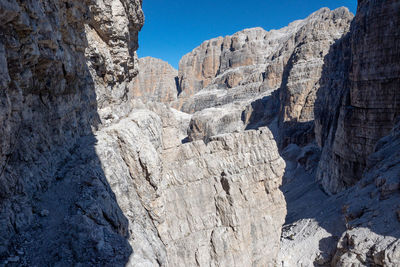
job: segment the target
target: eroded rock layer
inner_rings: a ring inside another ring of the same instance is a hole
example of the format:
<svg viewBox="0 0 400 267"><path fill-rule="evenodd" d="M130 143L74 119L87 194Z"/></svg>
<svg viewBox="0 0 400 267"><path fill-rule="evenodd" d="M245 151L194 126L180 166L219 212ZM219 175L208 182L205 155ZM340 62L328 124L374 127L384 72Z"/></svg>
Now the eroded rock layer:
<svg viewBox="0 0 400 267"><path fill-rule="evenodd" d="M160 192L163 202L164 219L157 227L162 240L166 245L170 266L206 266L210 265L233 266L275 266L279 247L280 230L285 218L285 201L279 189L284 169L284 162L279 155L273 135L266 127L258 131L249 131L233 134L226 134L212 137L207 145L202 141L192 142L163 152L164 174Z"/></svg>
<svg viewBox="0 0 400 267"><path fill-rule="evenodd" d="M285 201L278 188L285 167L269 129L212 137L207 145L200 141L183 145L191 116L158 103L142 104L132 82L137 74L137 34L143 22L141 1L116 1L44 1L40 2L2 1L0 45L1 97L0 206L0 264L31 266L58 265L162 266L215 265L273 265L279 248L279 233L285 214ZM157 80L158 76L168 75L173 79L176 74L171 67L154 59L153 69L144 69L142 76L157 84L153 87L143 84L145 98L154 93L152 101L174 100L175 81L170 85L168 79Z"/></svg>
<svg viewBox="0 0 400 267"><path fill-rule="evenodd" d="M342 44L331 50L332 55L326 59L334 61L327 64L323 79L325 83L322 87L316 109L317 139L323 147L323 153L318 172L318 176L327 191L335 193L355 184L359 180L366 165L367 158L374 150L375 145L378 140L389 133L400 110L399 102L400 94L400 50L399 46L400 40L398 29L400 25L400 17L398 13L400 6L399 1L360 1L356 17L349 35L345 40L341 40ZM391 18L390 20L382 19L386 17Z"/></svg>
<svg viewBox="0 0 400 267"><path fill-rule="evenodd" d="M224 38L218 38L207 41L182 58L180 65L179 76L181 95L171 105L179 108L183 111L195 113L188 136L193 140L205 136L226 132L241 131L245 129L268 125L277 118L279 132L275 137L282 147L292 143L304 145L313 141L314 104L324 63L324 57L329 51L332 44L348 32L353 15L345 8L339 8L332 11L324 7L303 20L296 21L279 30L265 31L259 28L248 29Z"/></svg>
<svg viewBox="0 0 400 267"><path fill-rule="evenodd" d="M0 1L0 202L0 264L10 264L30 266L87 264L98 265L125 265L133 251L129 244L129 222L121 209L107 180L94 148L96 142L92 131L101 127L100 123L107 124L126 115L132 109L128 87L137 72L136 53L138 32L144 23L140 0L102 1L7 1Z"/></svg>
<svg viewBox="0 0 400 267"><path fill-rule="evenodd" d="M268 32L260 28L247 29L230 36L216 38L205 42L181 59L179 69L179 85L182 92L177 102L172 105L188 112L194 112L205 108L241 100L258 95L260 91L283 88L282 93L284 121L309 121L313 119L313 105L315 97L309 95L315 95L323 63L323 57L329 50L330 45L347 31L353 16L347 9L342 8L332 11L324 7L303 20L298 20L279 30L272 30Z"/></svg>
<svg viewBox="0 0 400 267"><path fill-rule="evenodd" d="M352 14L344 7L331 11L325 8L280 30L247 29L233 35L204 42L181 60L179 73L166 63L152 58L136 60L137 34L143 23L141 0L67 1L0 1L0 235L0 265L23 266L71 265L124 266L397 266L399 255L399 124L390 133L399 112L399 2L394 0L359 1L358 13L351 27ZM321 181L325 191L321 189L316 177ZM190 113L174 110L169 105Z"/></svg>
<svg viewBox="0 0 400 267"><path fill-rule="evenodd" d="M176 100L179 92L177 87L178 77L178 71L166 62L159 59L149 57L139 58L139 67L140 71L132 88L133 98L142 100L144 102L148 102L150 101L168 103Z"/></svg>

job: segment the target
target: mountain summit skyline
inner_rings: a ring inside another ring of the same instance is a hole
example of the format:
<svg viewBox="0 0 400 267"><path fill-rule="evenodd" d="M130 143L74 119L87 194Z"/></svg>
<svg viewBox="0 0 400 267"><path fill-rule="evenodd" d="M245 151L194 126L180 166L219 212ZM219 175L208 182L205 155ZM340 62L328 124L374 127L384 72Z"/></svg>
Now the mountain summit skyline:
<svg viewBox="0 0 400 267"><path fill-rule="evenodd" d="M324 7L333 10L342 6L346 7L355 15L357 7L357 0L310 0L306 1L298 0L270 1L251 0L244 3L238 0L228 1L221 0L189 1L179 0L175 1L155 0L143 1L143 8L145 15L145 23L139 35L139 45L138 54L140 58L148 56L159 58L167 62L177 69L180 58L202 43L203 41L221 36L231 35L246 28L260 27L268 31L272 29L279 29L296 20L304 19L310 14Z"/></svg>

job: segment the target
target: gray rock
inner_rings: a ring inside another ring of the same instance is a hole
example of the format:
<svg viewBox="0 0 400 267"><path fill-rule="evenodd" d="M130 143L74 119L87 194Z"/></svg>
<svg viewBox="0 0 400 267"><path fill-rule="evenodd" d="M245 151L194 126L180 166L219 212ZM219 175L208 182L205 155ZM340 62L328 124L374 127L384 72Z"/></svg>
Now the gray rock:
<svg viewBox="0 0 400 267"><path fill-rule="evenodd" d="M350 34L332 51L325 71L323 84L319 93L316 108L316 127L317 139L323 147L323 153L319 168L318 179L322 181L324 187L327 192L335 193L355 184L359 180L366 165L367 158L373 151L378 140L389 133L400 110L399 101L400 67L400 50L398 46L397 30L400 25L400 18L397 12L400 7L398 1L363 1L359 3L357 15L354 20ZM390 17L392 20L377 20L376 17Z"/></svg>
<svg viewBox="0 0 400 267"><path fill-rule="evenodd" d="M169 262L172 266L218 265L227 266L274 266L279 247L279 232L285 216L284 199L279 187L284 168L284 162L279 156L275 142L271 133L266 127L258 131L248 131L240 133L219 135L211 137L207 145L202 141L195 141L166 151L162 154L164 175L160 189L160 199L157 210L163 210L163 219L157 226L161 238L166 245Z"/></svg>
<svg viewBox="0 0 400 267"><path fill-rule="evenodd" d="M21 265L72 265L87 264L124 265L133 251L128 242L128 221L118 205L115 196L105 178L103 170L95 151L93 131L127 115L132 108L129 92L129 85L137 73L137 58L135 54L138 33L143 23L143 15L140 0L104 1L1 1L0 6L0 133L1 137L0 144L0 263L16 254L17 248L27 252L19 258Z"/></svg>
<svg viewBox="0 0 400 267"><path fill-rule="evenodd" d="M139 63L136 54L138 32L144 22L140 0L25 2L27 1L0 1L0 210L0 263L29 266L68 265L155 266L348 266L398 266L399 252L399 124L390 132L397 112L398 48L396 44L397 16L393 15L400 7L396 1L359 1L359 11L348 35L351 14L344 7L334 11L323 9L280 30L249 29L205 42L181 60L178 87L175 82L176 71L166 63L148 58ZM314 103L315 99L316 139L322 150L322 157L313 136ZM329 196L320 189L317 176L327 192L340 194ZM194 114L173 110L170 105ZM383 15L390 16L392 20L379 20ZM136 78L139 66L144 72ZM279 153L277 141L283 149Z"/></svg>

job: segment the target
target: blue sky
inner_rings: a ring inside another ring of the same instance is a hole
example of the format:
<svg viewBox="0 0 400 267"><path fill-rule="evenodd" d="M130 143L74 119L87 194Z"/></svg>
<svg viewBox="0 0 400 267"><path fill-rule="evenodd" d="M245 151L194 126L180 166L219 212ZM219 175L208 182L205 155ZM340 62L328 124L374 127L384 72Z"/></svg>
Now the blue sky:
<svg viewBox="0 0 400 267"><path fill-rule="evenodd" d="M139 48L138 53L139 57L151 56L165 60L177 69L181 57L192 50L206 40L216 37L229 35L246 28L261 27L267 30L281 28L298 19L303 19L313 12L323 7L334 9L341 6L347 6L352 13L356 13L357 0L257 0L143 0L143 8L146 20L143 28L139 35Z"/></svg>

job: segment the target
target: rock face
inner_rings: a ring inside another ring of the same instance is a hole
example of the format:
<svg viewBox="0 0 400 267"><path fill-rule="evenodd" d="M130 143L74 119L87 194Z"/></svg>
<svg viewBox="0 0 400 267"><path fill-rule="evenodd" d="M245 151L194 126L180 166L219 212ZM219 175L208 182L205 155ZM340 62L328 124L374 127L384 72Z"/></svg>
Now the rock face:
<svg viewBox="0 0 400 267"><path fill-rule="evenodd" d="M133 84L138 64L135 53L137 46L137 34L143 23L141 1L108 1L1 1L0 6L0 75L1 79L0 158L0 265L42 266L53 265L159 266L218 265L242 266L247 265L274 265L279 248L279 232L285 216L285 202L279 188L285 167L269 129L211 137L207 145L201 141L184 144L191 116L158 103L141 103ZM156 86L148 88L145 80L166 74L176 75L173 70L159 62L155 72L145 69L143 73L146 99L152 90L158 94L153 100L162 101L172 95L173 85L158 79Z"/></svg>
<svg viewBox="0 0 400 267"><path fill-rule="evenodd" d="M248 265L265 266L274 265L279 248L280 229L285 217L285 201L279 189L285 165L278 152L272 133L266 128L234 134L227 134L211 137L207 146L202 140L185 144L169 141L171 132L177 133L181 131L180 122L188 126L189 120L160 104L151 104L144 109L136 109L126 118L97 132L96 150L107 178L122 210L129 221L129 231L135 238L128 239L134 252L131 256L129 263L174 266L203 266L211 264L227 266L239 266Z"/></svg>
<svg viewBox="0 0 400 267"><path fill-rule="evenodd" d="M400 25L400 18L397 13L400 7L399 1L360 1L356 17L353 23L350 35L340 42L332 51L334 62L328 63L325 73L328 78L324 79L316 109L317 117L316 121L317 133L317 139L324 150L317 177L321 180L326 191L334 193L353 185L361 178L361 174L366 165L367 158L374 150L375 145L378 140L389 133L400 110L399 102L400 94L398 89L400 85L400 50L398 46L400 39L397 29ZM379 19L382 17L391 17L391 21ZM334 64L339 60L344 63L339 63L343 69Z"/></svg>
<svg viewBox="0 0 400 267"><path fill-rule="evenodd" d="M323 9L308 19L308 23L299 29L287 44L276 54L285 55L282 62L287 62L282 72L282 81L280 93L280 98L281 104L280 111L279 128L282 128L280 140L283 147L291 143L306 144L313 140L314 102L315 104L316 94L320 86L319 82L324 63L324 58L327 54L332 44L348 32L353 15L344 8L340 8L330 12L329 9ZM285 58L290 55L288 60ZM276 66L272 69L276 70Z"/></svg>
<svg viewBox="0 0 400 267"><path fill-rule="evenodd" d="M0 1L0 202L0 265L23 266L71 265L148 266L398 266L400 252L398 224L400 220L399 197L400 123L392 129L399 111L399 16L400 4L393 0L359 1L358 13L350 28L352 16L345 7L331 11L325 8L280 30L247 29L230 36L208 40L181 60L179 73L166 63L152 58L136 59L137 35L143 23L141 0L29 1Z"/></svg>
<svg viewBox="0 0 400 267"><path fill-rule="evenodd" d="M322 191L313 178L318 163L308 147L302 149L294 145L290 145L283 151L282 155L286 162L286 167L282 189L286 199L288 215L282 233L280 250L278 260L285 266L307 266L311 265L324 266L398 266L400 233L399 232L399 173L399 121L389 135L378 141L375 152L368 157L366 169L360 181L354 186L335 195L329 196ZM307 166L311 168L314 172L307 171Z"/></svg>
<svg viewBox="0 0 400 267"><path fill-rule="evenodd" d="M129 245L129 222L119 206L107 180L96 152L93 130L124 116L131 110L128 87L137 72L137 60L135 54L138 33L143 23L143 15L140 0L102 1L13 1L0 2L0 136L0 265L9 263L20 265L70 265L89 264L122 265L128 262L132 249Z"/></svg>
<svg viewBox="0 0 400 267"><path fill-rule="evenodd" d="M343 216L347 226L347 231L343 233L338 243L336 252L333 261L333 266L354 265L366 266L370 265L383 266L397 266L399 263L400 248L399 244L400 232L398 226L400 222L399 217L399 202L400 198L398 193L400 180L398 175L400 170L399 164L400 158L399 150L400 142L399 128L400 124L398 122L395 127L388 136L384 137L377 143L376 150L368 159L365 173L359 183L351 189L345 191L346 201L343 205Z"/></svg>
<svg viewBox="0 0 400 267"><path fill-rule="evenodd" d="M149 57L139 58L139 67L140 71L133 86L133 95L134 99L139 99L145 102L150 102L148 101L168 103L176 100L179 93L177 89L178 75L178 71L166 62L159 59Z"/></svg>
<svg viewBox="0 0 400 267"><path fill-rule="evenodd" d="M305 165L299 157L293 163L293 157L283 154L287 164L282 189L287 202L288 216L283 231L279 260L289 266L297 265L364 266L397 266L399 257L399 218L398 214L399 190L399 159L398 84L399 72L398 37L399 5L398 1L359 1L358 11L348 34L334 44L326 57L315 107L316 120L315 125L317 142L322 146L322 154L317 167L313 167L317 178L322 184L324 191L334 195L324 196L320 190L306 183L304 178L299 178ZM305 211L301 203L309 203L308 208L317 201L321 204ZM380 18L390 16L392 21L388 22ZM301 149L293 150L295 154L300 154Z"/></svg>
<svg viewBox="0 0 400 267"><path fill-rule="evenodd" d="M249 131L242 133L220 135L212 137L206 146L203 141L197 141L164 151L164 173L162 185L159 189L163 205L164 219L157 226L160 236L166 246L170 266L206 266L210 265L235 266L274 266L279 247L280 229L285 217L285 201L279 189L284 169L284 163L277 150L276 144L271 133L266 127L258 131Z"/></svg>
<svg viewBox="0 0 400 267"><path fill-rule="evenodd" d="M290 143L307 144L313 140L314 104L324 63L324 58L328 53L332 44L343 36L349 29L353 15L345 8L339 8L332 11L324 7L303 20L296 21L279 30L265 31L259 28L245 30L224 38L218 38L207 41L182 58L179 73L179 81L181 93L176 101L172 103L172 107L177 107L186 112L195 112L200 111L201 115L193 116L193 128L190 132L190 136L202 135L201 131L215 134L234 129L243 130L253 124L268 125L274 118L278 118L279 135L276 137L283 148ZM225 113L231 113L230 118L217 119ZM220 112L223 108L227 112ZM232 125L226 128L226 124Z"/></svg>
<svg viewBox="0 0 400 267"><path fill-rule="evenodd" d="M178 98L178 107L185 111L194 113L189 128L189 140L202 139L208 143L214 135L229 132L240 132L249 128L269 125L282 148L288 147L289 151L281 150L287 164L282 189L286 197L288 213L281 240L281 249L277 260L286 266L307 265L362 266L374 265L385 266L396 266L398 249L397 216L392 207L397 207L398 175L395 168L397 159L395 131L376 146L379 139L390 132L398 115L398 58L398 11L400 7L397 1L360 1L357 15L350 28L352 16L343 9L333 11L323 10L315 13L305 20L296 22L279 31L281 35L272 51L265 49L265 43L252 36L249 31L258 32L257 36L274 39L259 29L252 29L235 34L240 45L231 47L230 52L224 53L224 37L207 41L183 58L179 76L182 93ZM237 59L237 65L222 64L225 56L231 62ZM314 126L317 143L322 147L321 160L319 151L314 142ZM324 193L314 181L315 176L322 183ZM250 65L246 64L246 54L254 56L249 58ZM258 57L262 49L265 56L263 60ZM393 17L393 21L383 20L382 17ZM341 192L336 196L327 196L324 192L331 194ZM294 148L293 143L307 147ZM369 157L376 147L377 152ZM312 210L304 211L312 206Z"/></svg>

